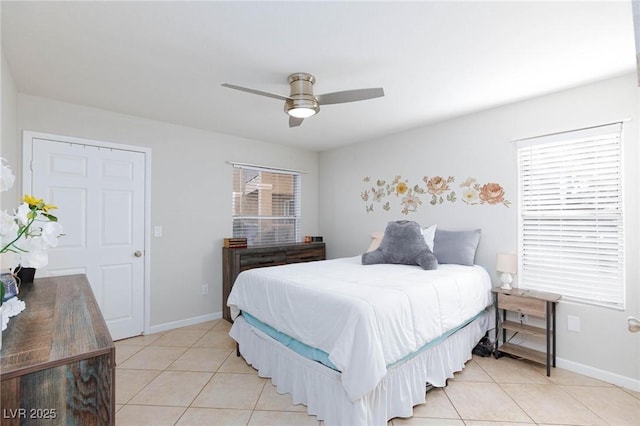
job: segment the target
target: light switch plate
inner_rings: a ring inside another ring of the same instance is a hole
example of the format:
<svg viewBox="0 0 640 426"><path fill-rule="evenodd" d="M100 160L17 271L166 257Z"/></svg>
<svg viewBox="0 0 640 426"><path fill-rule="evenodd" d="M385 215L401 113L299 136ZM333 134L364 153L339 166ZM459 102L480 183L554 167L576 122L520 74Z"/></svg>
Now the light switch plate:
<svg viewBox="0 0 640 426"><path fill-rule="evenodd" d="M567 317L567 327L568 331L579 332L581 331L580 318L575 316L569 315Z"/></svg>

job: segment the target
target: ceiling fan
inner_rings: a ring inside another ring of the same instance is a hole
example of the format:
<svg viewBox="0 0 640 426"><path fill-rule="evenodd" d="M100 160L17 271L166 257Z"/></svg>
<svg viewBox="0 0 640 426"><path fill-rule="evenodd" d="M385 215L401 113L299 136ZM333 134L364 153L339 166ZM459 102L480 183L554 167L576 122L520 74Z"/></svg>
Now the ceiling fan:
<svg viewBox="0 0 640 426"><path fill-rule="evenodd" d="M288 76L288 81L290 88L290 95L286 96L226 83L221 84L225 87L285 101L284 110L289 116L289 127L296 127L301 125L304 119L312 116L318 113L321 105L335 104L366 100L384 96L383 88L371 88L350 90L328 93L314 96L313 91L313 86L316 80L313 75L306 73L295 73Z"/></svg>

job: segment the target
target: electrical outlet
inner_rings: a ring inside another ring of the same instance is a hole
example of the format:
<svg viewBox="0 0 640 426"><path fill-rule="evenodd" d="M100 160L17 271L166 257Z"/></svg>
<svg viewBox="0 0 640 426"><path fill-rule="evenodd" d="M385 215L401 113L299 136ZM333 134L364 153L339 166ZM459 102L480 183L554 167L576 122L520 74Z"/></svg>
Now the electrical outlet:
<svg viewBox="0 0 640 426"><path fill-rule="evenodd" d="M202 295L207 295L209 291L209 288L208 284L203 284L202 287Z"/></svg>

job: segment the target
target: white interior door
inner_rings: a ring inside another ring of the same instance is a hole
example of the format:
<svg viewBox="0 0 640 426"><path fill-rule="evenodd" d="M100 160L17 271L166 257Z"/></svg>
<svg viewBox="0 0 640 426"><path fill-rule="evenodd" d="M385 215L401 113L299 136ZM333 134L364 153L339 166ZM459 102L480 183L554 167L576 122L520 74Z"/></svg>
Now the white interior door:
<svg viewBox="0 0 640 426"><path fill-rule="evenodd" d="M31 188L25 187L35 196L59 207L54 213L63 227L64 236L60 238L58 247L49 251L49 265L37 273L41 276L63 275L81 273L86 274L114 340L141 334L144 330L145 282L145 191L146 163L145 153L34 137L30 139L31 145Z"/></svg>

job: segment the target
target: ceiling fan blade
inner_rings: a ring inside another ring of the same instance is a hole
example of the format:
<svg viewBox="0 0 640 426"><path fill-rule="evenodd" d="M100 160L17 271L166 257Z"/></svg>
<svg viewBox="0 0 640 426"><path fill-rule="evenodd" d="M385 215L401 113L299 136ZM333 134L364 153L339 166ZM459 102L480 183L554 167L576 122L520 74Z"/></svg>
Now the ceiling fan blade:
<svg viewBox="0 0 640 426"><path fill-rule="evenodd" d="M223 83L222 86L225 87L254 94L273 98L286 101L290 99L289 97L281 95L263 91L248 88L227 83Z"/></svg>
<svg viewBox="0 0 640 426"><path fill-rule="evenodd" d="M303 118L299 118L291 116L289 116L289 127L297 127L301 125L304 120Z"/></svg>
<svg viewBox="0 0 640 426"><path fill-rule="evenodd" d="M344 103L365 100L384 96L384 92L383 88L369 88L365 89L359 89L335 92L319 95L317 97L318 103L321 105Z"/></svg>

